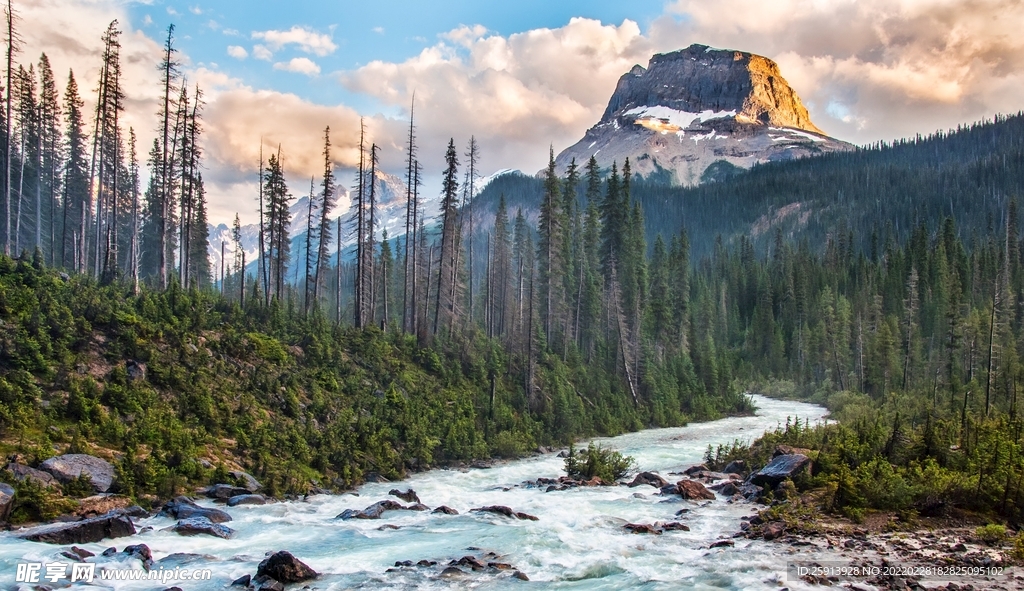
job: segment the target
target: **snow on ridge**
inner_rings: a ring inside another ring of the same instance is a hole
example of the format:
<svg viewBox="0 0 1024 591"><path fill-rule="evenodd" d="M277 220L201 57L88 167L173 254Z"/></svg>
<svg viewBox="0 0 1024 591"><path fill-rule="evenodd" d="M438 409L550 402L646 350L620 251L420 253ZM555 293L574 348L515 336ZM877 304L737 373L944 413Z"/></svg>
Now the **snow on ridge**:
<svg viewBox="0 0 1024 591"><path fill-rule="evenodd" d="M697 121L703 123L710 120L737 116L737 110L720 111L705 110L699 113L682 111L663 106L641 106L626 111L623 115L634 115L636 120L645 119L656 119L666 121L671 125L683 129L687 129Z"/></svg>

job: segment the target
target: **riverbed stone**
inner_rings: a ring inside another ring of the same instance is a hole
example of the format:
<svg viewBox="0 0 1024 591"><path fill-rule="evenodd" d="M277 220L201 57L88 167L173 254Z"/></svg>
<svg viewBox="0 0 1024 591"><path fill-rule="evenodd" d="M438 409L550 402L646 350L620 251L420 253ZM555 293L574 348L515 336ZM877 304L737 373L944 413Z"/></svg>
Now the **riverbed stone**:
<svg viewBox="0 0 1024 591"><path fill-rule="evenodd" d="M219 523L215 523L206 517L192 517L185 519L180 519L172 529L180 535L188 536L201 535L209 535L225 539L229 539L233 535L234 531L230 528Z"/></svg>
<svg viewBox="0 0 1024 591"><path fill-rule="evenodd" d="M258 494L245 494L243 495L238 495L230 498L227 502L227 506L232 507L240 505L263 505L267 502L265 496Z"/></svg>
<svg viewBox="0 0 1024 591"><path fill-rule="evenodd" d="M65 484L83 475L88 476L95 492L107 492L112 485L114 477L114 467L108 462L98 457L86 454L66 454L48 459L41 464L40 469L50 474L59 481Z"/></svg>
<svg viewBox="0 0 1024 591"><path fill-rule="evenodd" d="M106 515L74 522L49 524L33 528L18 534L19 538L31 541L63 545L92 543L108 538L115 538L136 535L136 529L129 518L121 514L114 513Z"/></svg>
<svg viewBox="0 0 1024 591"><path fill-rule="evenodd" d="M221 510L213 508L201 507L187 497L183 496L179 496L165 503L162 509L162 514L178 519L186 519L198 517L205 518L214 523L224 523L232 520L231 516L227 513Z"/></svg>
<svg viewBox="0 0 1024 591"><path fill-rule="evenodd" d="M446 514L449 515L458 515L459 513L457 510L452 508L445 505L441 505L433 510L432 513Z"/></svg>
<svg viewBox="0 0 1024 591"><path fill-rule="evenodd" d="M260 562L257 571L257 578L264 575L286 584L296 583L316 578L318 574L314 570L287 551L278 551Z"/></svg>
<svg viewBox="0 0 1024 591"><path fill-rule="evenodd" d="M517 512L506 506L495 505L471 509L471 512L482 512L498 514L506 517L527 520L536 521L539 519L532 515L522 512Z"/></svg>
<svg viewBox="0 0 1024 591"><path fill-rule="evenodd" d="M677 492L683 499L692 500L713 500L716 498L714 493L709 490L702 484L698 482L690 480L681 480L676 483Z"/></svg>
<svg viewBox="0 0 1024 591"><path fill-rule="evenodd" d="M797 474L809 466L811 462L810 458L806 455L802 454L783 454L776 456L763 468L751 477L750 481L754 484L761 486L769 486L774 487L780 482Z"/></svg>
<svg viewBox="0 0 1024 591"><path fill-rule="evenodd" d="M399 489L392 489L389 493L389 495L397 497L408 503L420 503L421 501L417 494L411 487L406 490L401 492Z"/></svg>
<svg viewBox="0 0 1024 591"><path fill-rule="evenodd" d="M627 485L630 487L634 487L644 485L649 485L659 489L669 484L668 481L656 473L652 472L641 472Z"/></svg>

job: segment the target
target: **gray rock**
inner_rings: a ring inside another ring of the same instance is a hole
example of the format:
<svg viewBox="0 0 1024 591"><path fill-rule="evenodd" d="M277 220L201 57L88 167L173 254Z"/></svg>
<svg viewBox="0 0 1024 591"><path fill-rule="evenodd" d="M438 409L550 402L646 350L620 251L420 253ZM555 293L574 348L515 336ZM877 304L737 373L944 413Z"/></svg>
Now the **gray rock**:
<svg viewBox="0 0 1024 591"><path fill-rule="evenodd" d="M13 508L15 497L15 489L8 484L4 483L0 483L0 523L4 523L8 521Z"/></svg>
<svg viewBox="0 0 1024 591"><path fill-rule="evenodd" d="M669 484L669 482L659 475L653 472L641 472L627 485L630 487L634 487L642 485L649 485L659 489Z"/></svg>
<svg viewBox="0 0 1024 591"><path fill-rule="evenodd" d="M11 472L17 481L31 480L44 487L58 486L59 484L51 474L25 465L14 462L9 462L5 469Z"/></svg>
<svg viewBox="0 0 1024 591"><path fill-rule="evenodd" d="M746 462L743 460L733 460L724 468L723 472L733 474L739 474L741 475L747 472Z"/></svg>
<svg viewBox="0 0 1024 591"><path fill-rule="evenodd" d="M163 507L161 513L176 519L186 519L198 517L205 518L214 523L224 523L232 520L231 516L227 513L219 509L202 507L198 505L187 497L179 496L167 502Z"/></svg>
<svg viewBox="0 0 1024 591"><path fill-rule="evenodd" d="M783 454L775 457L763 468L751 477L751 482L760 486L768 485L773 487L780 482L797 474L810 464L811 460L806 455L800 454Z"/></svg>
<svg viewBox="0 0 1024 591"><path fill-rule="evenodd" d="M263 488L261 484L252 476L246 472L242 471L232 471L228 474L237 481L250 492L255 492Z"/></svg>
<svg viewBox="0 0 1024 591"><path fill-rule="evenodd" d="M231 586L239 586L248 587L250 583L251 579L251 575L247 574L234 580L231 584Z"/></svg>
<svg viewBox="0 0 1024 591"><path fill-rule="evenodd" d="M16 534L19 538L31 541L63 545L93 543L105 539L136 535L135 527L129 518L119 513L111 514L69 523L59 523L41 526Z"/></svg>
<svg viewBox="0 0 1024 591"><path fill-rule="evenodd" d="M314 570L287 551L279 551L260 562L257 571L257 579L261 576L267 576L286 584L296 583L316 578L318 575Z"/></svg>
<svg viewBox="0 0 1024 591"><path fill-rule="evenodd" d="M433 513L452 515L458 515L459 513L458 511L448 506L443 505L434 509L432 512Z"/></svg>
<svg viewBox="0 0 1024 591"><path fill-rule="evenodd" d="M235 496L250 494L251 491L247 488L222 483L211 485L201 492L209 498L225 500Z"/></svg>
<svg viewBox="0 0 1024 591"><path fill-rule="evenodd" d="M63 484L84 475L89 477L96 492L107 492L113 483L114 475L114 467L108 462L100 458L85 454L66 454L48 459L40 465L40 469L50 474Z"/></svg>
<svg viewBox="0 0 1024 591"><path fill-rule="evenodd" d="M410 488L403 492L398 489L392 489L388 494L399 498L408 503L419 503L421 502L418 496L414 490Z"/></svg>
<svg viewBox="0 0 1024 591"><path fill-rule="evenodd" d="M266 499L262 495L256 494L247 494L231 497L227 502L227 506L232 507L240 505L262 505L266 504Z"/></svg>
<svg viewBox="0 0 1024 591"><path fill-rule="evenodd" d="M200 535L209 535L225 539L230 538L234 532L231 528L211 521L205 517L191 517L193 518L180 519L172 529L178 534L187 536Z"/></svg>

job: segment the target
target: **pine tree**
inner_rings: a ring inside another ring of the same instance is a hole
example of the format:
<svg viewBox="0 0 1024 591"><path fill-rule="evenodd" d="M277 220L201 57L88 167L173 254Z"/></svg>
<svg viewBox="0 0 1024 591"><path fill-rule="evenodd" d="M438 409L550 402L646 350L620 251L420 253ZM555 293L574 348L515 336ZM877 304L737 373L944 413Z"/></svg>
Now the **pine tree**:
<svg viewBox="0 0 1024 591"><path fill-rule="evenodd" d="M263 181L264 200L266 204L265 221L268 266L269 276L269 284L272 290L272 297L283 300L290 252L290 242L289 233L290 221L289 206L292 199L286 184L279 148L277 155L272 154L268 160Z"/></svg>
<svg viewBox="0 0 1024 591"><path fill-rule="evenodd" d="M442 317L442 308L449 325L454 324L456 282L458 277L457 260L458 188L457 168L459 163L453 137L449 143L445 154L446 168L443 178L440 212L441 231L440 256L437 274L435 305L432 334L437 335Z"/></svg>
<svg viewBox="0 0 1024 591"><path fill-rule="evenodd" d="M416 286L416 264L418 259L416 234L417 228L417 204L414 198L415 185L414 180L414 165L416 152L414 120L415 92L410 104L410 119L408 141L406 149L407 154L406 199L406 211L403 261L404 265L402 331L416 331L415 321L417 305L415 300Z"/></svg>
<svg viewBox="0 0 1024 591"><path fill-rule="evenodd" d="M318 242L313 293L313 301L318 302L322 283L326 278L329 259L331 238L330 215L336 203L335 195L333 163L331 156L330 129L328 125L324 132L324 172L321 186L322 190L319 203L319 228L317 234Z"/></svg>
<svg viewBox="0 0 1024 591"><path fill-rule="evenodd" d="M540 316L545 336L549 342L554 342L555 338L553 327L555 320L561 313L561 287L560 282L562 270L562 236L563 228L559 180L555 172L555 164L552 146L549 150L549 163L545 173L545 188L540 210L538 228L538 280L541 305Z"/></svg>
<svg viewBox="0 0 1024 591"><path fill-rule="evenodd" d="M168 221L174 206L173 202L172 145L172 110L178 111L174 101L176 94L175 86L177 79L179 65L174 56L176 52L173 46L174 25L170 24L168 28L160 69L163 92L162 103L159 115L161 122L159 129L160 148L157 154L160 158L155 172L159 177L159 181L153 188L161 193L153 196L160 206L155 222L156 230L156 250L158 285L162 288L166 288L169 280L169 269L168 252L173 252L173 248L167 244L168 235L172 226Z"/></svg>
<svg viewBox="0 0 1024 591"><path fill-rule="evenodd" d="M86 150L86 135L84 130L83 111L84 103L79 94L78 88L73 72L69 71L69 76L64 98L64 111L66 115L66 124L64 137L65 161L62 198L61 247L61 265L66 268L79 269L81 252L79 246L82 237L74 230L85 215L84 207L88 198L89 185Z"/></svg>
<svg viewBox="0 0 1024 591"><path fill-rule="evenodd" d="M58 206L57 200L61 190L61 176L59 171L63 168L63 156L60 126L61 109L59 91L48 58L45 53L40 56L39 68L40 82L40 134L39 132L41 157L40 180L40 190L44 204L46 225L44 236L48 255L47 259L50 265L56 265L59 248L56 235Z"/></svg>

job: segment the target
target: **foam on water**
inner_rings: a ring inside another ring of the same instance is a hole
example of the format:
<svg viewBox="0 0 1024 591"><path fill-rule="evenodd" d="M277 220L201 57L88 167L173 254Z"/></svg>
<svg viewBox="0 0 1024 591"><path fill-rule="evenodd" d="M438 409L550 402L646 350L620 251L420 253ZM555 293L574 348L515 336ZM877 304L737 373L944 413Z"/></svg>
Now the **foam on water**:
<svg viewBox="0 0 1024 591"><path fill-rule="evenodd" d="M782 582L794 589L805 588L800 581L785 581L786 547L738 538L734 548L708 549L710 542L737 532L741 516L754 514L755 507L745 503L729 504L723 498L699 504L661 496L650 486L581 488L553 492L522 486L523 481L561 475L564 461L550 454L496 465L493 469L440 470L414 475L400 483L365 484L352 494L310 497L307 501L225 508L233 517L234 536L228 540L205 536L183 537L165 529L174 524L169 518L154 517L137 521L137 528L153 528L136 536L81 546L99 555L106 547L145 543L151 548L158 565L213 569L214 579L203 583L103 582L101 588L122 590L161 589L170 585L199 590L222 589L237 577L253 573L267 552L287 549L323 575L313 586L326 590L355 588L496 589L523 583L510 579L510 573L470 574L452 580L438 577L439 568L411 568L385 572L399 560L435 560L441 565L462 556L494 552L530 577L532 587L559 589L775 589ZM677 479L668 474L700 461L708 445L748 442L792 417L819 421L826 412L819 406L756 397L757 416L731 418L679 428L649 430L596 441L634 457L640 469L660 472L669 481ZM449 505L461 512L455 516L409 511L388 511L380 520L335 520L344 509L360 509L387 497L390 489L412 487L427 506ZM18 561L54 562L65 547L23 541L6 532L0 535L0 587L12 585ZM677 521L687 523L691 531L666 532L661 536L632 534L621 527L628 522ZM469 512L471 508L499 504L537 516L539 521L512 520L497 515ZM138 561L121 557L115 565L138 566ZM685 507L689 512L677 518L674 513ZM400 528L380 530L387 523Z"/></svg>

